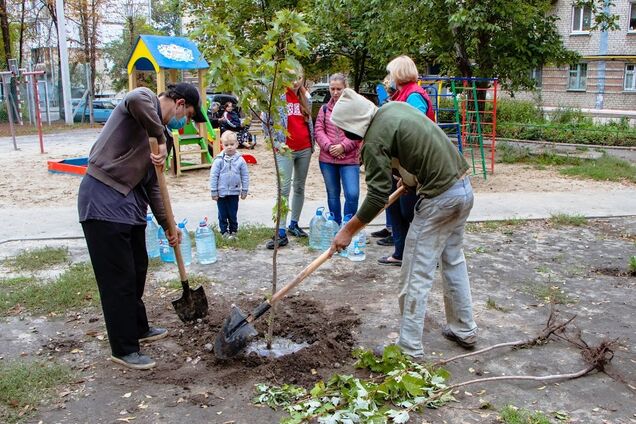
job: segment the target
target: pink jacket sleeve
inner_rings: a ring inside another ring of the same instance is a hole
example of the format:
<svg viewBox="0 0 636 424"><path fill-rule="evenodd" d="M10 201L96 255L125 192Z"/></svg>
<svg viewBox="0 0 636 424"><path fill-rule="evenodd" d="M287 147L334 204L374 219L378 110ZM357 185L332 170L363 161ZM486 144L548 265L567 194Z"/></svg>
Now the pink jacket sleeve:
<svg viewBox="0 0 636 424"><path fill-rule="evenodd" d="M316 141L322 151L328 151L332 143L329 138L327 134L327 130L325 126L325 116L324 107L321 107L319 111L317 116L314 130L315 134Z"/></svg>

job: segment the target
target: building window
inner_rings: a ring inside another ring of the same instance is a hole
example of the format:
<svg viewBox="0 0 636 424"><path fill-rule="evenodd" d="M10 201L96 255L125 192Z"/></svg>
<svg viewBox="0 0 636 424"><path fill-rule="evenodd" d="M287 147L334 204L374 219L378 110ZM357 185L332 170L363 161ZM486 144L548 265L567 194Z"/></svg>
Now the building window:
<svg viewBox="0 0 636 424"><path fill-rule="evenodd" d="M628 31L631 32L636 32L636 2L632 2L630 3L629 24Z"/></svg>
<svg viewBox="0 0 636 424"><path fill-rule="evenodd" d="M591 28L592 16L592 12L590 6L573 6L572 31L574 33L589 32Z"/></svg>
<svg viewBox="0 0 636 424"><path fill-rule="evenodd" d="M542 86L542 68L533 68L531 72L530 76L532 80L534 80L536 89L537 88L541 88Z"/></svg>
<svg viewBox="0 0 636 424"><path fill-rule="evenodd" d="M624 89L626 91L636 91L636 64L628 64L625 66Z"/></svg>
<svg viewBox="0 0 636 424"><path fill-rule="evenodd" d="M568 82L568 90L585 91L586 87L587 65L588 64L583 63L579 64L570 66Z"/></svg>

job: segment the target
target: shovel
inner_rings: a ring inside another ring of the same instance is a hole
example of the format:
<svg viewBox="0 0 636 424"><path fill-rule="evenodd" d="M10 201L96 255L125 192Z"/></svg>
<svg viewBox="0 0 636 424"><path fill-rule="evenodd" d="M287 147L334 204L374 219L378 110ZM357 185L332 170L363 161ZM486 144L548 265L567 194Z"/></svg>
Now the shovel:
<svg viewBox="0 0 636 424"><path fill-rule="evenodd" d="M193 321L197 319L205 317L208 313L208 302L202 285L195 290L190 289L182 255L178 244L174 249L175 256L178 267L181 283L183 290L182 297L172 302L176 312L180 319L184 322ZM155 168L165 211L168 219L169 229L172 234L176 234L176 226L163 171L163 166L155 165ZM156 138L149 137L150 148L153 154L158 154L158 144ZM182 237L190 237L186 232Z"/></svg>
<svg viewBox="0 0 636 424"><path fill-rule="evenodd" d="M263 302L259 305L247 316L236 306L232 305L229 317L227 317L221 330L216 337L214 347L214 353L217 358L222 359L227 359L236 355L248 344L251 339L258 334L252 323L266 312L278 301L299 284L325 262L329 259L330 250L327 250L314 260L304 269L289 283L273 295L272 298ZM393 203L405 192L405 186L400 186L390 197L388 202L382 210L383 210Z"/></svg>

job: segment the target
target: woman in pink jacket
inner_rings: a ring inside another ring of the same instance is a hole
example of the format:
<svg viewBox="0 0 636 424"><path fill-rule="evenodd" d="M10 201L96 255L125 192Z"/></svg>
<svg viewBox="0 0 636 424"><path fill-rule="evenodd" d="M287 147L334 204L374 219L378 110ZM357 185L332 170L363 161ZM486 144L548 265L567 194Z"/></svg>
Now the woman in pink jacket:
<svg viewBox="0 0 636 424"><path fill-rule="evenodd" d="M344 191L345 202L344 207L344 215L354 215L357 211L359 195L359 175L360 171L359 158L359 143L345 137L344 132L331 123L330 118L334 105L338 100L342 91L346 88L346 78L341 72L331 76L329 86L331 98L327 104L322 106L317 116L315 126L315 136L320 149L319 163L326 187L329 210L334 216L336 222L340 225L342 220L340 196L342 187Z"/></svg>

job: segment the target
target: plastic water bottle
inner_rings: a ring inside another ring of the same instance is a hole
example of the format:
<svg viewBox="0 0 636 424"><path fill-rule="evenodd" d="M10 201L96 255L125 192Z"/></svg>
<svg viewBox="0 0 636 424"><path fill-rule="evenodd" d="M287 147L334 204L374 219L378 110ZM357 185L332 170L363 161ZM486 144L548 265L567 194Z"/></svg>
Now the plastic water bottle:
<svg viewBox="0 0 636 424"><path fill-rule="evenodd" d="M157 237L158 237L160 257L163 262L170 262L175 263L175 258L174 249L170 246L164 231L162 227L159 227Z"/></svg>
<svg viewBox="0 0 636 424"><path fill-rule="evenodd" d="M198 263L202 264L211 264L217 261L215 237L213 231L207 226L207 218L200 221L199 225L195 233L195 239Z"/></svg>
<svg viewBox="0 0 636 424"><path fill-rule="evenodd" d="M325 218L323 214L324 207L319 207L316 211L310 222L309 241L309 245L310 249L317 250L321 249L321 238L322 228L325 222Z"/></svg>
<svg viewBox="0 0 636 424"><path fill-rule="evenodd" d="M365 250L366 246L366 234L363 229L353 237L351 244L347 247L348 253L348 258L352 261L364 261L366 258Z"/></svg>
<svg viewBox="0 0 636 424"><path fill-rule="evenodd" d="M147 220L147 224L145 232L147 253L149 258L156 258L160 256L159 248L158 233L158 225L154 222L152 214L148 214L146 220Z"/></svg>
<svg viewBox="0 0 636 424"><path fill-rule="evenodd" d="M180 245L179 245L183 259L184 265L190 265L192 261L192 247L189 233L185 226L187 220L184 220L178 224L178 228L182 235L182 239Z"/></svg>
<svg viewBox="0 0 636 424"><path fill-rule="evenodd" d="M322 229L321 236L321 242L320 247L322 251L329 249L336 233L338 232L339 227L334 218L333 213L327 213L327 219Z"/></svg>
<svg viewBox="0 0 636 424"><path fill-rule="evenodd" d="M352 217L352 215L351 214L347 214L343 219L342 225L341 225L340 229L341 229L349 222ZM347 248L344 249L340 251L339 255L342 257L348 257L348 245Z"/></svg>

